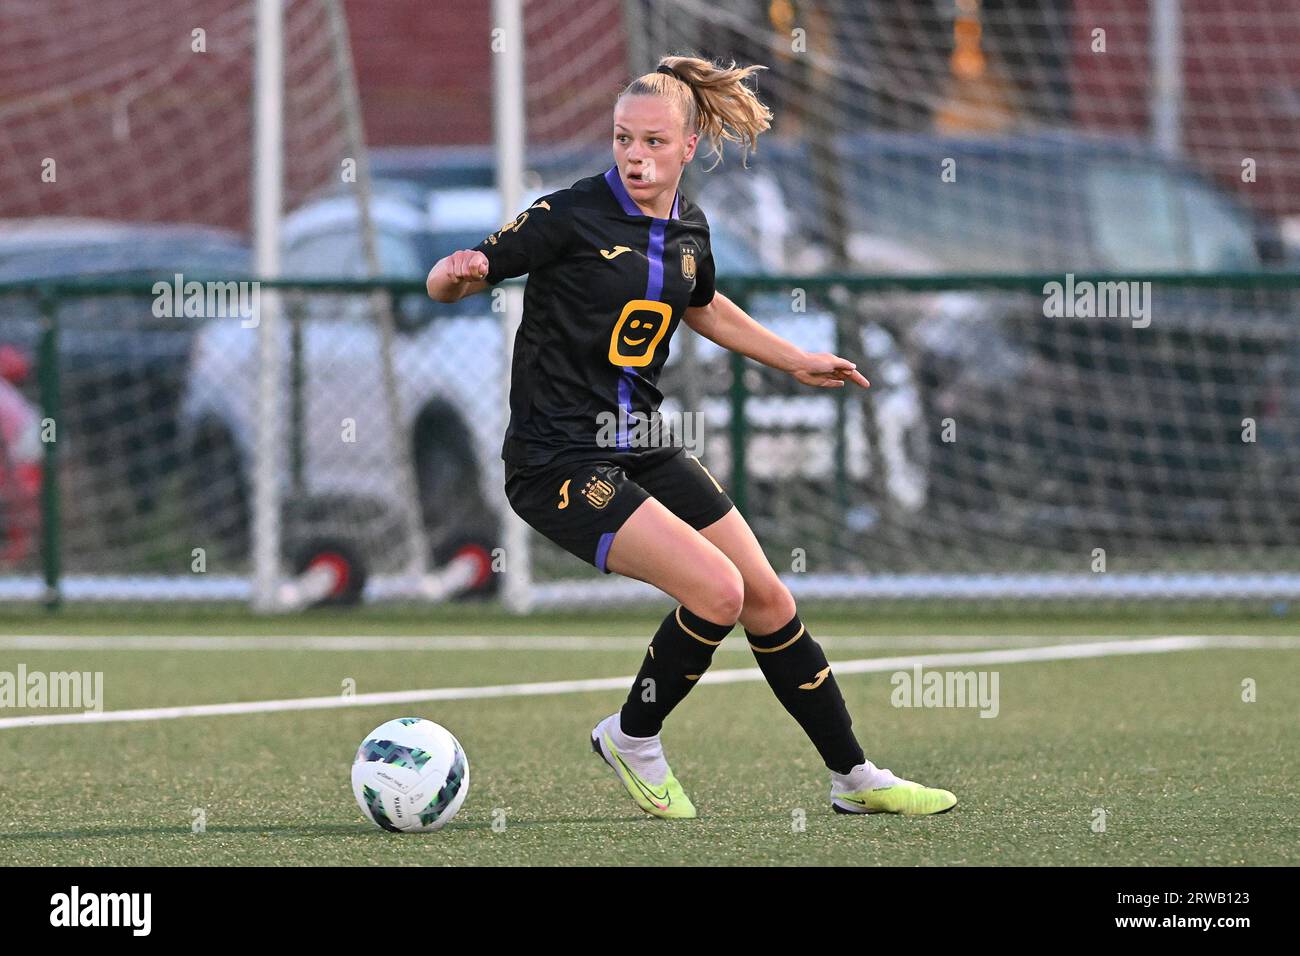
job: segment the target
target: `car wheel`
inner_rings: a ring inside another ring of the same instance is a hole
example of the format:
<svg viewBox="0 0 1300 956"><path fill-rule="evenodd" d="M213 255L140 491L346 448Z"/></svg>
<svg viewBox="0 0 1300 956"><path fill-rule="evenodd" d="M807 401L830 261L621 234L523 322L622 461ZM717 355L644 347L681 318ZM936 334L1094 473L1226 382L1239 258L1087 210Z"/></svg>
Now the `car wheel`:
<svg viewBox="0 0 1300 956"><path fill-rule="evenodd" d="M418 418L413 437L414 462L423 521L431 542L436 545L460 532L480 525L488 511L483 501L477 462L470 434L458 416L451 409L429 409Z"/></svg>
<svg viewBox="0 0 1300 956"><path fill-rule="evenodd" d="M855 530L869 530L885 512L896 516L917 514L925 508L930 496L930 448L925 427L925 412L920 381L895 337L881 325L870 321L861 328L862 361L872 383L869 391L856 393L860 410L849 411L857 427L850 430L850 458L859 461L858 478L850 483L858 490L846 521Z"/></svg>
<svg viewBox="0 0 1300 956"><path fill-rule="evenodd" d="M201 541L211 542L208 546L232 560L242 560L248 556L250 544L250 498L239 449L229 430L221 423L209 422L201 426L191 443L189 458L183 470L185 502L194 522L195 530Z"/></svg>

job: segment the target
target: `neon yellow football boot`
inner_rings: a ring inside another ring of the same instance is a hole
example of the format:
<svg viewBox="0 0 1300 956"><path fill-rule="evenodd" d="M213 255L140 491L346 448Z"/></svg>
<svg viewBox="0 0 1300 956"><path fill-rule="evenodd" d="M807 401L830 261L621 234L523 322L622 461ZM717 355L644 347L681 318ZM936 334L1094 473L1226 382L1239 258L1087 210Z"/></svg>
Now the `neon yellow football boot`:
<svg viewBox="0 0 1300 956"><path fill-rule="evenodd" d="M614 769L620 780L639 808L650 815L666 819L694 819L697 811L663 758L657 735L653 745L646 745L652 754L621 753L611 734L611 729L617 729L619 715L615 713L601 721L591 732L591 749ZM643 773L633 768L633 762L645 769L647 755L650 763L658 765L661 773L666 773L661 784L652 784Z"/></svg>
<svg viewBox="0 0 1300 956"><path fill-rule="evenodd" d="M845 775L832 774L831 802L833 810L839 813L888 813L908 815L926 815L944 813L952 809L957 802L955 795L947 790L927 787L898 777L887 769L877 769L869 761Z"/></svg>

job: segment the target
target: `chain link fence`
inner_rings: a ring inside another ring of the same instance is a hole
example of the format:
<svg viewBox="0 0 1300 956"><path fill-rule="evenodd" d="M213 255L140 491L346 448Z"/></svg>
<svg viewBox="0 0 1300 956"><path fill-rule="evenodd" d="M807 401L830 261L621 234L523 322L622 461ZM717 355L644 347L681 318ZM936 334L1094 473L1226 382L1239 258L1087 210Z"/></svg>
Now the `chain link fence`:
<svg viewBox="0 0 1300 956"><path fill-rule="evenodd" d="M1300 277L1279 272L1219 275L725 278L718 285L763 324L804 348L848 356L872 379L872 389L813 390L684 330L675 337L661 383L666 439L696 453L728 491L797 595L843 601L914 599L1286 600L1300 590ZM370 582L355 598L420 598L395 584L411 561L397 451L412 455L428 565L437 570L469 546L497 559L493 570L455 596L489 599L514 563L501 549L505 370L502 314L489 294L448 306L431 303L416 281L260 282L171 278L10 284L0 290L0 369L6 373L0 421L0 588L8 600L237 599L248 597L254 435L259 416L275 416L281 437L283 572L291 579L324 550L338 549L363 566ZM531 587L546 601L579 606L593 594L637 595L530 532ZM258 294L278 288L283 301L283 392L273 408L257 407ZM393 421L384 392L377 315L386 307L396 319L393 360L400 420Z"/></svg>

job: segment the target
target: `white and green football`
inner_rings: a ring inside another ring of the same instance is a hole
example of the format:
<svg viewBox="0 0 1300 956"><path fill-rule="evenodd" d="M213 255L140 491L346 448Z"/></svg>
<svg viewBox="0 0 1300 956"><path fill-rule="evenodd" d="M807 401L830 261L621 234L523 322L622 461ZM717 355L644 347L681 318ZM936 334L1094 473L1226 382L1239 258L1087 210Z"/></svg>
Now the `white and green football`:
<svg viewBox="0 0 1300 956"><path fill-rule="evenodd" d="M354 794L364 816L379 827L392 832L424 832L438 830L453 818L461 807L469 788L468 760L457 739L441 725L423 718L403 717L386 722L367 735L356 753L351 775Z"/></svg>

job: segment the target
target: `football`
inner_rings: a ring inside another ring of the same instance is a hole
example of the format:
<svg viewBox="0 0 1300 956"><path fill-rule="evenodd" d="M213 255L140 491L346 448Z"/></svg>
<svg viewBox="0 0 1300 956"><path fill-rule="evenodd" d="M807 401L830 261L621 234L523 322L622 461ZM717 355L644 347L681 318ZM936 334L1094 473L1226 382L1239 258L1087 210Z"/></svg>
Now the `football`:
<svg viewBox="0 0 1300 956"><path fill-rule="evenodd" d="M425 832L439 830L457 814L469 790L469 767L465 752L453 734L435 722L417 717L404 717L387 721L365 737L357 751L351 773L354 794L363 815L375 825L392 832Z"/></svg>

